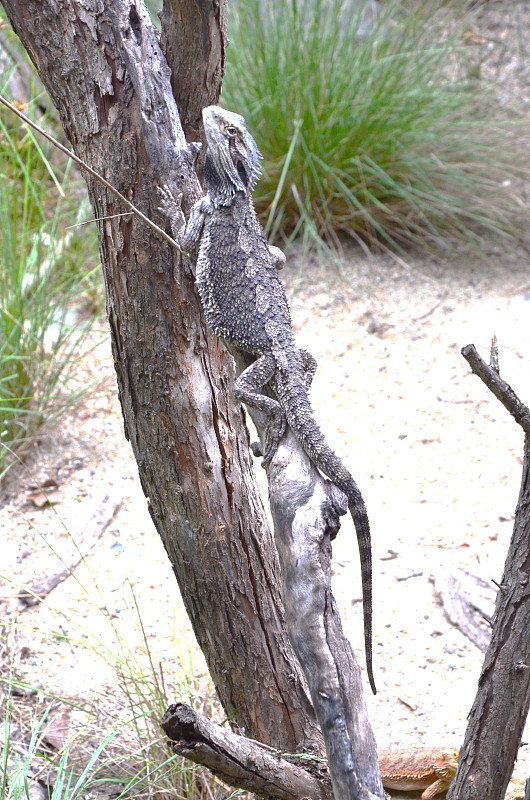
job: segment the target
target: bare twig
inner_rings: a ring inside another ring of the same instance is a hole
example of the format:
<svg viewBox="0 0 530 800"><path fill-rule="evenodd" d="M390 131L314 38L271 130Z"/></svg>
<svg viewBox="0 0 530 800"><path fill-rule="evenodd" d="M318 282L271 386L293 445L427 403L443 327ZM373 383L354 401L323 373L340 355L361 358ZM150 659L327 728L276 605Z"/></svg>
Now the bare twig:
<svg viewBox="0 0 530 800"><path fill-rule="evenodd" d="M498 375L500 374L499 363L499 352L497 338L494 334L492 341L490 352L490 368Z"/></svg>
<svg viewBox="0 0 530 800"><path fill-rule="evenodd" d="M43 136L62 152L74 161L84 170L101 183L133 213L140 219L149 226L172 246L180 252L182 251L177 242L137 208L102 176L71 151L63 145L49 133L37 124L18 109L5 98L0 95L0 102L15 114L27 124Z"/></svg>
<svg viewBox="0 0 530 800"><path fill-rule="evenodd" d="M472 343L462 348L461 352L463 356L469 364L474 374L481 378L488 388L500 401L523 429L527 435L530 435L530 409L521 402L509 384L504 381L496 372L494 368L488 366L480 356Z"/></svg>

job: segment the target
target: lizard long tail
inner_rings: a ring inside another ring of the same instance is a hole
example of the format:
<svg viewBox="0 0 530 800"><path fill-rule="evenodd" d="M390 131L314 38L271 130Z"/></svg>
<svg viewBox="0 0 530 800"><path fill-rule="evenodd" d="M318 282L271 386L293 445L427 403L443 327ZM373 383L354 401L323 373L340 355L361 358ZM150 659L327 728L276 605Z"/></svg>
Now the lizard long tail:
<svg viewBox="0 0 530 800"><path fill-rule="evenodd" d="M296 394L296 398L289 392L289 398L279 396L280 403L284 409L288 424L304 450L317 468L345 493L348 499L348 506L355 526L359 550L361 569L365 650L368 679L373 693L377 693L373 674L372 655L372 562L370 530L367 512L362 496L352 476L329 446L314 417L310 402L304 387L300 387Z"/></svg>

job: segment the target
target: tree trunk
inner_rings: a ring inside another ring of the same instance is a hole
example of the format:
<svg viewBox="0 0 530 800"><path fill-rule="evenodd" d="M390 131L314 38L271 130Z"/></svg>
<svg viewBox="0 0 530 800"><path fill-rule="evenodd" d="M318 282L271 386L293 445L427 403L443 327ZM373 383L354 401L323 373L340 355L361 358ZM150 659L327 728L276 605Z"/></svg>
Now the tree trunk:
<svg viewBox="0 0 530 800"><path fill-rule="evenodd" d="M515 515L514 529L497 598L491 639L480 676L477 694L469 716L469 722L460 755L457 773L448 793L448 800L499 800L503 798L512 773L530 704L530 413L529 409L521 403L509 385L500 378L495 361L488 367L481 359L473 346L469 344L462 352L472 368L506 407L525 431L523 470L519 499Z"/></svg>
<svg viewBox="0 0 530 800"><path fill-rule="evenodd" d="M174 569L188 613L225 710L250 736L288 752L305 749L323 753L322 740L300 671L285 632L276 554L255 482L242 415L231 396L233 364L223 347L206 330L191 277L173 250L132 215L99 222L100 251L107 290L107 307L126 436L131 442L150 511ZM168 184L174 193L183 192L183 208L188 209L200 192L171 91L169 71L152 25L142 4L119 0L1 0L4 7L58 109L66 133L77 153L148 216L166 225L158 210L157 186ZM120 203L91 178L86 178L96 218L122 213ZM211 73L209 102L217 97L222 67ZM221 4L217 19L220 41L223 37L224 10Z"/></svg>
<svg viewBox="0 0 530 800"><path fill-rule="evenodd" d="M126 435L132 445L150 512L172 563L187 610L225 711L249 736L286 753L324 753L324 745L301 672L286 634L277 555L255 484L242 415L232 398L233 364L222 345L206 330L191 275L166 242L133 215L121 215L120 201L88 175L89 193L99 225L99 242L107 290L107 308ZM77 154L145 214L163 226L166 221L158 209L157 187L167 185L173 194L182 193L185 212L201 193L194 171L195 151L187 147L170 86L169 71L152 24L140 0L27 0L22 10L17 0L1 0L58 108L64 129ZM360 673L341 628L330 586L330 539L338 530L338 516L346 510L341 493L321 478L292 436L284 439L271 469L271 493L283 568L283 596L287 605L291 639L301 660L324 735L335 796L341 800L369 800L383 797L375 746L362 694ZM184 95L198 93L186 103L183 118L194 138L199 106L217 101L226 41L223 0L198 2L199 16L187 20L180 33L184 38L202 36L200 47L170 45L183 13L193 14L194 1L165 5L163 43L178 73L189 78ZM316 758L314 771L324 796L329 796L329 781Z"/></svg>
<svg viewBox="0 0 530 800"><path fill-rule="evenodd" d="M161 47L171 71L171 85L178 109L182 126L188 141L198 141L202 135L202 108L218 102L224 68L227 43L226 18L226 0L164 0L160 16L162 28Z"/></svg>

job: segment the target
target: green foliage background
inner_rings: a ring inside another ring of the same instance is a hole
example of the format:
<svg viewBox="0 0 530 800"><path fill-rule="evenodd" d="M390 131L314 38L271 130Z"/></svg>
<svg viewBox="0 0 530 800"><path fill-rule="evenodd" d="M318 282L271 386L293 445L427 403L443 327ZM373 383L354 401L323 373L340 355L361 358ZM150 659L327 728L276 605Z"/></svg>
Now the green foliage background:
<svg viewBox="0 0 530 800"><path fill-rule="evenodd" d="M519 147L523 128L500 111L494 87L481 79L481 65L488 56L487 42L470 44L475 19L468 3L428 0L411 4L392 0L380 4L381 13L371 22L357 0L236 0L229 4L229 46L221 105L243 115L263 154L263 175L254 198L271 234L284 236L301 231L333 241L340 232L371 242L378 241L397 249L409 245L440 245L449 234L475 241L484 228L503 235L512 230L518 207L510 193L514 182L528 173Z"/></svg>

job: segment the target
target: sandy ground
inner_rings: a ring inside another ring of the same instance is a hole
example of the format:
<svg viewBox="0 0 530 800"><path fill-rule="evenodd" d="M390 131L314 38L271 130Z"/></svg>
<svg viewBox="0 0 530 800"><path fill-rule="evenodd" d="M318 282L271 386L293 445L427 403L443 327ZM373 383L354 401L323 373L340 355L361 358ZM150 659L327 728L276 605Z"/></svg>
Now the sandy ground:
<svg viewBox="0 0 530 800"><path fill-rule="evenodd" d="M371 285L369 300L346 300L328 316L316 320L310 304L302 299L294 304L305 344L318 356L320 366L314 389L316 399L331 388L331 402L324 399L317 410L331 439L353 468L369 508L374 537L375 655L379 694L368 702L380 747L419 744L461 743L483 655L448 622L435 596L431 579L445 569L462 568L485 579L499 581L511 531L520 478L522 434L471 372L459 352L462 346L473 341L486 358L493 333L501 343L502 372L524 399L530 397L530 372L526 365L530 342L528 319L530 297L525 254L519 265L514 261L508 278L504 269L480 276L464 269L451 280L431 279L413 268L389 277L389 269L378 286ZM353 531L347 520L333 548L336 562L335 590L340 600L346 629L354 643L361 643L360 597ZM350 329L349 344L345 346L342 331ZM325 294L315 298L326 306Z"/></svg>
<svg viewBox="0 0 530 800"><path fill-rule="evenodd" d="M488 581L500 582L518 495L522 460L523 433L470 370L460 354L461 347L473 341L486 359L493 334L499 339L501 372L526 404L530 404L530 276L528 251L485 241L479 254L456 248L443 256L411 257L405 262L351 250L341 259L342 277L333 265L301 264L294 255L285 271L298 342L313 353L320 365L311 391L316 413L329 439L352 471L364 495L372 524L374 561L374 658L378 696L367 695L373 727L380 748L413 744L460 746L484 655L449 622L435 594L432 579L442 571L459 567ZM86 366L87 378L97 374L99 381L81 408L44 436L25 469L9 481L0 513L1 566L0 619L5 634L16 613L18 587L53 569L57 558L50 549L66 552L108 490L122 501L119 512L85 562L39 606L20 614L14 654L19 676L59 696L82 697L118 716L127 714L126 703L118 698L113 660L96 654L105 646L119 653L115 627L126 644L128 664L147 669L146 641L155 665L161 663L170 699L188 699L209 687L203 662L196 649L165 553L148 515L130 448L124 439L108 341ZM334 587L346 630L364 670L359 566L353 525L346 519L334 546ZM529 61L506 59L503 67L507 79L521 81L521 102L529 102ZM56 481L55 506L35 507L25 492L51 478ZM515 42L521 14L530 17L530 3L514 3L509 32ZM522 744L515 774L523 779L530 774L530 745ZM500 37L506 29L498 4L492 3L491 31ZM143 638L136 604L146 633Z"/></svg>
<svg viewBox="0 0 530 800"><path fill-rule="evenodd" d="M345 281L329 271L327 283L317 267L304 266L304 290L296 291L296 267L287 271L297 337L320 362L312 393L318 417L332 442L354 473L369 508L373 534L376 698L367 695L378 746L460 745L484 655L448 621L434 593L432 577L458 566L489 581L499 582L511 532L521 473L522 433L459 355L461 346L473 341L486 358L493 333L499 338L501 373L525 401L530 403L530 276L526 251L504 253L493 248L485 260L474 258L474 268L467 267L461 255L401 265L391 259L350 252L344 262ZM129 446L124 440L107 343L98 352L97 370L108 375L82 406L43 442L29 472L21 474L0 514L3 549L3 613L14 606L16 587L53 568L56 559L49 547L69 547L69 532L75 536L109 489L122 500L121 510L86 561L38 607L20 615L19 667L26 680L61 696L98 697L114 703L114 668L85 646L94 634L117 652L116 638L100 609L105 604L140 669L146 666L145 649L135 607L137 601L154 663L161 662L168 681L185 700L190 688L183 676L188 655L195 648L165 554L148 515ZM346 631L364 668L358 556L353 524L347 518L334 545L334 586ZM55 509L34 507L21 491L54 477L59 485ZM201 657L195 653L192 693L207 686ZM530 747L523 745L515 774L525 778L530 772Z"/></svg>

